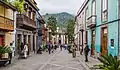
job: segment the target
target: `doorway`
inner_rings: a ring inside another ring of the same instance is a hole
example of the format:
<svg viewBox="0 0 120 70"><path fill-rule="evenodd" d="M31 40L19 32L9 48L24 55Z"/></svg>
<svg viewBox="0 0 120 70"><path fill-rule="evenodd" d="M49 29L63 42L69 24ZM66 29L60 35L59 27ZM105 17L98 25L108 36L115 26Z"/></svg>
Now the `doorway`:
<svg viewBox="0 0 120 70"><path fill-rule="evenodd" d="M103 55L107 53L108 51L107 47L107 43L108 39L107 41L108 37L107 34L108 36L108 32L107 27L105 27L101 29L101 55Z"/></svg>
<svg viewBox="0 0 120 70"><path fill-rule="evenodd" d="M31 50L31 37L32 36L28 35L28 50Z"/></svg>
<svg viewBox="0 0 120 70"><path fill-rule="evenodd" d="M91 32L91 55L94 55L95 53L94 49L95 51L95 32L94 28Z"/></svg>
<svg viewBox="0 0 120 70"><path fill-rule="evenodd" d="M4 44L4 36L2 35L0 35L0 46L3 46Z"/></svg>
<svg viewBox="0 0 120 70"><path fill-rule="evenodd" d="M27 40L27 35L24 35L24 45L28 43L26 42Z"/></svg>
<svg viewBox="0 0 120 70"><path fill-rule="evenodd" d="M18 34L17 37L17 49L20 50L21 40L21 34Z"/></svg>
<svg viewBox="0 0 120 70"><path fill-rule="evenodd" d="M35 33L33 36L33 51L35 51Z"/></svg>

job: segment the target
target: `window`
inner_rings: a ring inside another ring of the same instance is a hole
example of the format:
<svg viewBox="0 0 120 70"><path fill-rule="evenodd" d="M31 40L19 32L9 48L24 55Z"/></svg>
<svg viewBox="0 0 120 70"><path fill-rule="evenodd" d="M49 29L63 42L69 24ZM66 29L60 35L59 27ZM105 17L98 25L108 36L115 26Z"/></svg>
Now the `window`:
<svg viewBox="0 0 120 70"><path fill-rule="evenodd" d="M107 0L102 0L102 5L103 3L102 7L102 11L108 10L107 9Z"/></svg>
<svg viewBox="0 0 120 70"><path fill-rule="evenodd" d="M29 18L31 18L31 11L29 11L28 14Z"/></svg>
<svg viewBox="0 0 120 70"><path fill-rule="evenodd" d="M33 15L32 19L35 20L35 13L33 11Z"/></svg>
<svg viewBox="0 0 120 70"><path fill-rule="evenodd" d="M88 6L86 9L85 21L86 23L87 21L88 16L89 18Z"/></svg>
<svg viewBox="0 0 120 70"><path fill-rule="evenodd" d="M82 24L84 24L84 11L82 14Z"/></svg>
<svg viewBox="0 0 120 70"><path fill-rule="evenodd" d="M107 21L107 12L108 14L107 8L108 0L102 0L102 21L105 22Z"/></svg>
<svg viewBox="0 0 120 70"><path fill-rule="evenodd" d="M96 9L95 4L95 0L93 0L92 5L92 15L95 15L95 11Z"/></svg>

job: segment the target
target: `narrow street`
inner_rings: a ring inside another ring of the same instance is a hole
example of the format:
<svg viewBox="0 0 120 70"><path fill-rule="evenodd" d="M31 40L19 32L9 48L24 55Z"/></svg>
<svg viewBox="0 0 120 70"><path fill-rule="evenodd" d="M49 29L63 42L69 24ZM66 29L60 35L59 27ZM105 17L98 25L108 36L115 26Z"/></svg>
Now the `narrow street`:
<svg viewBox="0 0 120 70"><path fill-rule="evenodd" d="M66 50L60 51L59 49L53 53L49 55L49 54L45 52L41 55L39 54L35 54L28 58L29 59L24 59L20 60L17 62L11 65L5 66L7 67L0 68L0 70L86 70L83 66L78 60L77 58L72 58L72 56L70 53L69 55L67 50L65 51Z"/></svg>

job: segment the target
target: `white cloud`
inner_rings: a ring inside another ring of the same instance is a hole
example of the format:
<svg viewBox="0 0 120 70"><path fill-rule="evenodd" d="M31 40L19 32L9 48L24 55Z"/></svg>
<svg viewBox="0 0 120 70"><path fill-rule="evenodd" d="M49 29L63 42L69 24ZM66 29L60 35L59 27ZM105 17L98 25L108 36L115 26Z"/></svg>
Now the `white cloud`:
<svg viewBox="0 0 120 70"><path fill-rule="evenodd" d="M72 14L76 14L77 11L80 7L84 0L36 0L37 3L40 10L41 14L52 13L66 12L68 12Z"/></svg>

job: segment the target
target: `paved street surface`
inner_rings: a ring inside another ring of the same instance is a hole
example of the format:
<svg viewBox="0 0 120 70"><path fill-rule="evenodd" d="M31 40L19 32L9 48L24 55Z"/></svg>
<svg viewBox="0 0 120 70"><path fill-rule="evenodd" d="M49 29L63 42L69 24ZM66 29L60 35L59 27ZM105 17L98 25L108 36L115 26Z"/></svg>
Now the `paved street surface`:
<svg viewBox="0 0 120 70"><path fill-rule="evenodd" d="M35 54L30 57L27 59L23 59L16 62L12 64L5 67L0 68L0 70L87 70L83 67L82 62L81 64L77 58L72 58L72 55L67 53L69 52L64 50L63 51L59 51L59 49L53 53L49 55L49 54L45 52L41 55L39 54Z"/></svg>

